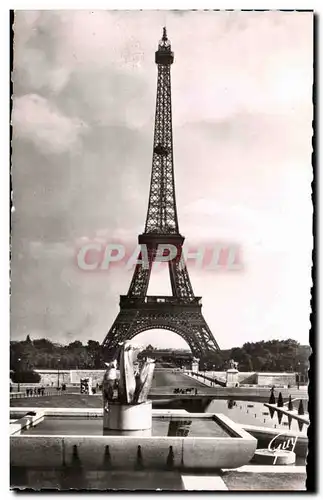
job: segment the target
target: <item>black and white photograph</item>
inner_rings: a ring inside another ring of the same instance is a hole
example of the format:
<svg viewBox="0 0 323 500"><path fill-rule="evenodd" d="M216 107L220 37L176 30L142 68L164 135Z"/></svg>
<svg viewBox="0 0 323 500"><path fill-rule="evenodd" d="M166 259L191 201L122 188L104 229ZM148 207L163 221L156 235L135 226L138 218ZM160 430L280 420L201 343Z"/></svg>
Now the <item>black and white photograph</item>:
<svg viewBox="0 0 323 500"><path fill-rule="evenodd" d="M12 11L10 214L10 486L13 490L106 491L312 492L307 469L312 412L309 388L312 347L310 343L313 251L313 149L314 11L168 10L18 10Z"/></svg>

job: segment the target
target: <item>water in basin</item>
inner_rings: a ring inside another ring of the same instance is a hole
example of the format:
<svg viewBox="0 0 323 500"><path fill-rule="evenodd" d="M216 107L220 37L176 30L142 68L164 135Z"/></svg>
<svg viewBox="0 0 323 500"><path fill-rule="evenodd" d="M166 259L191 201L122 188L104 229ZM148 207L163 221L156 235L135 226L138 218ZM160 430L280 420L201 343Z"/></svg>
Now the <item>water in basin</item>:
<svg viewBox="0 0 323 500"><path fill-rule="evenodd" d="M224 427L214 418L196 418L161 416L154 416L152 420L152 430L151 435L157 437L174 436L197 437L238 437ZM22 434L29 435L103 435L103 426L102 417L81 418L71 417L45 417L43 421L32 427L22 430Z"/></svg>

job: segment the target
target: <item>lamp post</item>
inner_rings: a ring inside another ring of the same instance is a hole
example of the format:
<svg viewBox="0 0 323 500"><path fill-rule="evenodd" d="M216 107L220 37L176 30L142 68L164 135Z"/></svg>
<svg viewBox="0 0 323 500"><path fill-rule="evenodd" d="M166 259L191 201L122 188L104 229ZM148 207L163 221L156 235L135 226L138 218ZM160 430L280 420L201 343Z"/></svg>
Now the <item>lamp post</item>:
<svg viewBox="0 0 323 500"><path fill-rule="evenodd" d="M18 392L20 392L20 383L19 379L20 367L21 358L18 358L17 361L18 365L17 365L18 381Z"/></svg>
<svg viewBox="0 0 323 500"><path fill-rule="evenodd" d="M297 365L297 387L299 390L300 384L300 362L298 362Z"/></svg>
<svg viewBox="0 0 323 500"><path fill-rule="evenodd" d="M59 390L60 385L59 374L59 368L60 358L56 361L58 361L57 376L57 387Z"/></svg>

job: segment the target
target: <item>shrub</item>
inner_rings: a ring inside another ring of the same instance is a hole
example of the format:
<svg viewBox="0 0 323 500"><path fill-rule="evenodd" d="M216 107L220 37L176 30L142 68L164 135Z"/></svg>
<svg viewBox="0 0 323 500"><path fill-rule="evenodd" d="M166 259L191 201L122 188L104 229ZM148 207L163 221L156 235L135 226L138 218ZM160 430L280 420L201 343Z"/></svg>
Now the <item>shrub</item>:
<svg viewBox="0 0 323 500"><path fill-rule="evenodd" d="M275 395L273 390L272 389L269 400L269 404L275 404L276 402L276 400Z"/></svg>

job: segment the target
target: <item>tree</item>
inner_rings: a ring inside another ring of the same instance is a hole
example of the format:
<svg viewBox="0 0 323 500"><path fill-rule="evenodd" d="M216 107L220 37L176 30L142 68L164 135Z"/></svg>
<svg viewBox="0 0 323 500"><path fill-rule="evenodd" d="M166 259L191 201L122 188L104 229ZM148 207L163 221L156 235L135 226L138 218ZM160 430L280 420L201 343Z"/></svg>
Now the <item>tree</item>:
<svg viewBox="0 0 323 500"><path fill-rule="evenodd" d="M53 352L55 349L55 345L50 341L47 339L44 338L40 339L35 339L33 343L34 347L38 349L45 350L49 352Z"/></svg>
<svg viewBox="0 0 323 500"><path fill-rule="evenodd" d="M262 341L254 343L246 342L243 346L219 351L215 353L208 353L200 358L200 364L209 370L220 370L228 368L228 360L233 359L239 363L239 371L286 371L292 368L306 378L311 350L309 346L300 345L292 339L282 340L273 340L266 342ZM78 339L68 345L61 345L44 338L32 340L28 334L24 341L10 341L10 368L16 371L18 364L21 371L29 371L35 368L44 369L48 368L57 369L57 359L61 359L60 366L66 369L85 368L103 368L105 359L111 354L108 349L101 346L98 341L90 340L84 345ZM183 364L183 351L171 349L161 349L148 345L146 351L153 350L156 357L160 353L161 359L179 366Z"/></svg>
<svg viewBox="0 0 323 500"><path fill-rule="evenodd" d="M275 393L274 395L274 391L272 388L269 400L269 404L275 404L276 402Z"/></svg>
<svg viewBox="0 0 323 500"><path fill-rule="evenodd" d="M282 394L280 391L277 402L277 407L283 407L284 405L283 396L282 398Z"/></svg>
<svg viewBox="0 0 323 500"><path fill-rule="evenodd" d="M241 372L242 368L245 371L250 372L254 371L254 369L251 355L247 353L243 353L241 356L240 360L240 364L239 368Z"/></svg>
<svg viewBox="0 0 323 500"><path fill-rule="evenodd" d="M71 349L78 349L83 347L83 345L81 341L80 341L77 340L73 342L68 345L68 348Z"/></svg>
<svg viewBox="0 0 323 500"><path fill-rule="evenodd" d="M37 383L40 381L41 377L38 373L31 370L32 371L17 371L13 372L11 376L11 380L15 383Z"/></svg>
<svg viewBox="0 0 323 500"><path fill-rule="evenodd" d="M96 351L101 349L101 346L99 342L98 341L88 340L87 346L88 350L92 351Z"/></svg>
<svg viewBox="0 0 323 500"><path fill-rule="evenodd" d="M304 409L303 400L300 400L298 411L298 415L304 415Z"/></svg>

